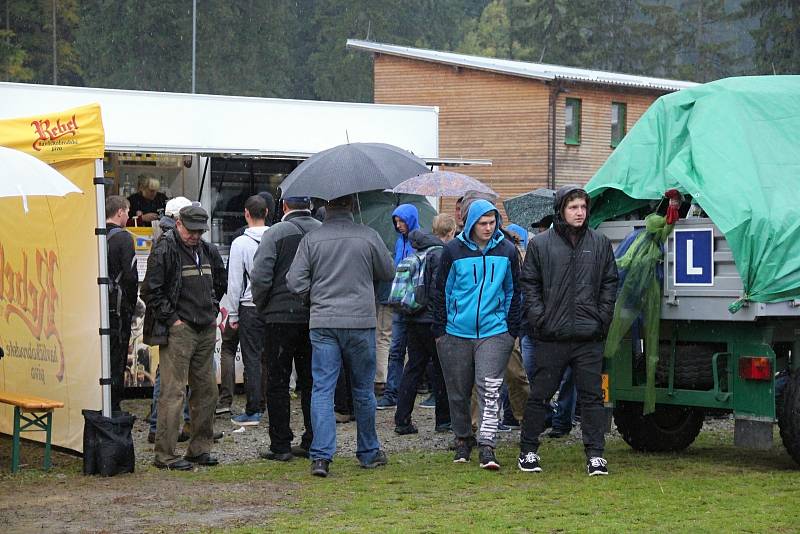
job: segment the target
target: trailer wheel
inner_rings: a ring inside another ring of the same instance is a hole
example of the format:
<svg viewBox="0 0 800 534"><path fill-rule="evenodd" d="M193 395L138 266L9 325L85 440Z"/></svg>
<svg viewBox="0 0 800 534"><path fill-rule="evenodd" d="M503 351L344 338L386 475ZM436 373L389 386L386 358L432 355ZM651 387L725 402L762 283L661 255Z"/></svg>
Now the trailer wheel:
<svg viewBox="0 0 800 534"><path fill-rule="evenodd" d="M695 440L703 425L704 412L701 408L658 404L655 408L655 412L646 416L642 414L643 406L641 402L630 402L620 401L614 409L614 417L617 428L625 442L635 450L647 452L658 452L677 451L685 449Z"/></svg>
<svg viewBox="0 0 800 534"><path fill-rule="evenodd" d="M800 372L795 372L790 376L788 381L778 402L778 422L781 436L784 446L791 457L800 465Z"/></svg>

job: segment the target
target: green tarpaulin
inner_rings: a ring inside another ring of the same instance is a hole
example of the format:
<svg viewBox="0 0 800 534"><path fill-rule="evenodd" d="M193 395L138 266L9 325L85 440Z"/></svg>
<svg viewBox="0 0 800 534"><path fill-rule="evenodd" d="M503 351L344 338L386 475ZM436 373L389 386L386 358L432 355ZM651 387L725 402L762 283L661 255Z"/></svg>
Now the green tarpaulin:
<svg viewBox="0 0 800 534"><path fill-rule="evenodd" d="M670 187L692 196L725 235L744 285L746 301L769 302L800 298L800 76L764 76L725 79L666 95L654 102L587 185L586 190L593 199L592 225L629 212L661 197Z"/></svg>

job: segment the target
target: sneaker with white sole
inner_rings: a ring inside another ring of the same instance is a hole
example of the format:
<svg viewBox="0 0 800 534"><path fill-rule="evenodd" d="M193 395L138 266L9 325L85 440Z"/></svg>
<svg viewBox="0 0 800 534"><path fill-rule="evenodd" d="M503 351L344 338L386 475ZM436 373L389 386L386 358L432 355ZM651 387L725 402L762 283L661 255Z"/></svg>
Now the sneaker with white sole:
<svg viewBox="0 0 800 534"><path fill-rule="evenodd" d="M455 445L455 451L453 462L456 463L466 463L470 461L470 459L472 448L472 444L471 440L465 439L457 439Z"/></svg>
<svg viewBox="0 0 800 534"><path fill-rule="evenodd" d="M244 413L232 418L231 417L231 422L237 425L244 426L255 426L259 425L262 415L261 413L257 413L250 415Z"/></svg>
<svg viewBox="0 0 800 534"><path fill-rule="evenodd" d="M528 453L521 452L518 458L518 466L521 471L526 472L542 472L542 469L540 465L540 459L539 455L534 452L526 452Z"/></svg>
<svg viewBox="0 0 800 534"><path fill-rule="evenodd" d="M480 467L484 469L491 470L500 470L500 465L496 458L493 447L487 446L481 446L479 450L479 457Z"/></svg>
<svg viewBox="0 0 800 534"><path fill-rule="evenodd" d="M589 476L596 476L598 475L603 476L609 474L607 467L607 462L604 458L600 457L592 457L587 460L587 472Z"/></svg>

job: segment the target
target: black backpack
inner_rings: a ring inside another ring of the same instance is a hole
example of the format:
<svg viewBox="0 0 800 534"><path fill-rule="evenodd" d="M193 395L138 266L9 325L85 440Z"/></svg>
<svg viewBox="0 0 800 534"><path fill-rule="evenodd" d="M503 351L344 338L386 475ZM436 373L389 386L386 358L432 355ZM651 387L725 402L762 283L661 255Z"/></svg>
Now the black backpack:
<svg viewBox="0 0 800 534"><path fill-rule="evenodd" d="M109 299L110 311L120 314L122 310L123 292L119 283L123 274L124 270L122 268L115 278L109 280L108 288L109 292ZM124 228L119 227L115 227L107 232L107 242L109 242L113 236L126 231ZM131 263L131 267L137 263L135 253Z"/></svg>

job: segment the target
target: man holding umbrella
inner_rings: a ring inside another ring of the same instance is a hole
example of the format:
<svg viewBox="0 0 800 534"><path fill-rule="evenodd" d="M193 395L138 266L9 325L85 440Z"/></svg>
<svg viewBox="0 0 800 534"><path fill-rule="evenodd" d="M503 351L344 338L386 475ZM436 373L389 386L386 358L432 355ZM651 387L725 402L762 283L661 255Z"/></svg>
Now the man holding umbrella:
<svg viewBox="0 0 800 534"><path fill-rule="evenodd" d="M357 457L362 467L373 468L387 464L387 458L379 443L375 425L376 401L374 396L376 307L374 283L378 281L391 281L394 274L392 258L376 231L355 223L353 217L353 194L329 200L323 225L303 237L286 278L288 290L310 301L310 337L312 348L312 371L313 383L311 403L313 438L310 451L312 476L326 477L336 449L336 424L333 401L335 387L343 359L349 369L358 437Z"/></svg>

